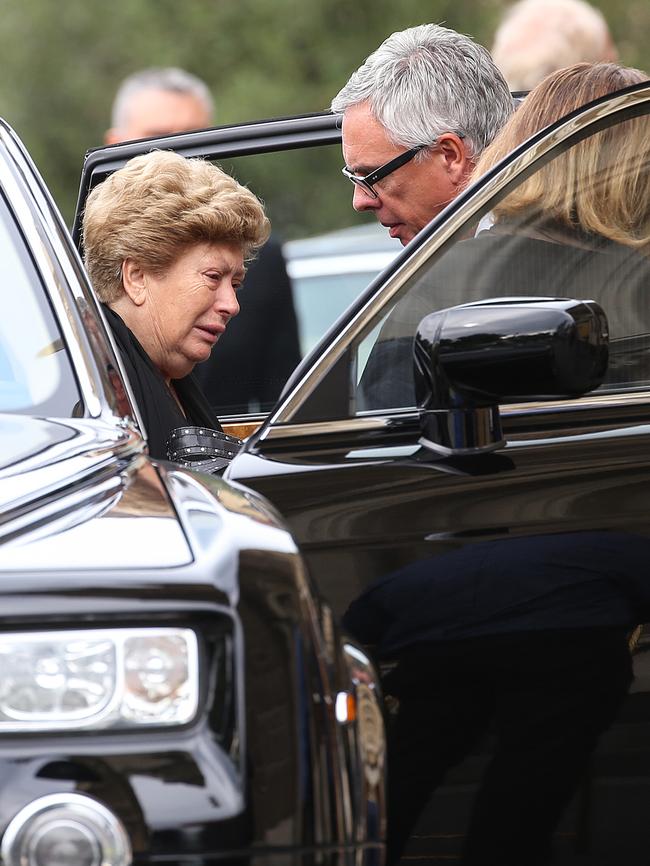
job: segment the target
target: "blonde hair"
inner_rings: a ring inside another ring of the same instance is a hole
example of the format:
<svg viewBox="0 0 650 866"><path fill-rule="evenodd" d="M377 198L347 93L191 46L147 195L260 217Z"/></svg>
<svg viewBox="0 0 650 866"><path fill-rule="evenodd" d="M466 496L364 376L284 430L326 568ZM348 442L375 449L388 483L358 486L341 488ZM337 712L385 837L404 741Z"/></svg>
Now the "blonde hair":
<svg viewBox="0 0 650 866"><path fill-rule="evenodd" d="M496 220L522 218L542 211L546 218L566 227L600 235L628 246L646 248L650 243L650 121L646 116L620 123L588 137L538 170L492 209ZM533 90L477 161L472 180L484 174L512 150L539 130L586 103L630 85L648 80L648 76L639 70L608 63L597 64L581 63L551 74Z"/></svg>
<svg viewBox="0 0 650 866"><path fill-rule="evenodd" d="M83 221L83 242L86 267L100 300L110 304L124 293L121 271L123 261L130 257L144 268L157 273L163 273L185 249L195 244L224 242L240 244L247 259L269 238L270 226L261 203L254 194L216 166L202 159L189 159L167 151L153 151L130 160L92 191L86 202Z"/></svg>

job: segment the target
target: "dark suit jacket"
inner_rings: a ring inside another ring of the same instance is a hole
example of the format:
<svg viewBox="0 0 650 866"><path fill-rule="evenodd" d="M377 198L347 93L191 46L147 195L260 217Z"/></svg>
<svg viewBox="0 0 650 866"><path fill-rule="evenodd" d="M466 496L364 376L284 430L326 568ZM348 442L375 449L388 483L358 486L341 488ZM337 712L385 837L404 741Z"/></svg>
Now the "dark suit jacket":
<svg viewBox="0 0 650 866"><path fill-rule="evenodd" d="M196 425L215 430L221 430L220 424L201 391L192 374L174 381L174 388L183 407L184 415L174 399L162 376L137 339L117 313L103 304L104 313L112 331L146 430L150 456L160 459L168 459L167 441L172 431L185 425Z"/></svg>
<svg viewBox="0 0 650 866"><path fill-rule="evenodd" d="M464 640L494 635L518 634L560 629L631 628L647 619L650 612L650 582L646 577L650 538L626 532L602 531L519 537L472 543L430 559L418 561L375 580L349 607L343 617L343 625L358 641L375 647L378 658L389 658L413 644Z"/></svg>

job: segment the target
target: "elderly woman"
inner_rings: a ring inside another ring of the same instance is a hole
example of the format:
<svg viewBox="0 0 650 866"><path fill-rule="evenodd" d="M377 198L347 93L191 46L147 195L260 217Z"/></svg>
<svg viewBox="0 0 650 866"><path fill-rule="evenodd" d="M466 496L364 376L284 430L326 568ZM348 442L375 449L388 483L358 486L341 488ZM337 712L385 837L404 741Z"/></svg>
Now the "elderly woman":
<svg viewBox="0 0 650 866"><path fill-rule="evenodd" d="M151 455L158 458L175 457L179 452L173 442L188 425L220 432L220 424L191 374L196 364L209 358L211 350L239 309L237 293L245 274L245 261L268 239L269 223L257 197L214 165L200 159L186 159L170 152L156 151L133 159L103 182L89 196L84 213L83 234L86 265L113 332L146 427Z"/></svg>

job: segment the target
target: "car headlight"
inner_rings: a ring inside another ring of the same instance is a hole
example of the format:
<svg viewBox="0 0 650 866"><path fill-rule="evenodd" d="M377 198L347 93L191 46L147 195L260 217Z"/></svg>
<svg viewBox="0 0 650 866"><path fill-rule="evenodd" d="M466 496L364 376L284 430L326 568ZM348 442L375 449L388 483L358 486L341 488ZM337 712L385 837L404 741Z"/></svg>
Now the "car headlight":
<svg viewBox="0 0 650 866"><path fill-rule="evenodd" d="M6 866L129 866L132 862L132 852L130 840L120 819L101 803L93 798L71 792L43 796L26 805L9 823L3 836L0 851L2 863Z"/></svg>
<svg viewBox="0 0 650 866"><path fill-rule="evenodd" d="M141 726L183 724L192 720L198 708L198 645L193 630L180 628L128 628L0 634L0 732L35 732L44 730L105 729Z"/></svg>

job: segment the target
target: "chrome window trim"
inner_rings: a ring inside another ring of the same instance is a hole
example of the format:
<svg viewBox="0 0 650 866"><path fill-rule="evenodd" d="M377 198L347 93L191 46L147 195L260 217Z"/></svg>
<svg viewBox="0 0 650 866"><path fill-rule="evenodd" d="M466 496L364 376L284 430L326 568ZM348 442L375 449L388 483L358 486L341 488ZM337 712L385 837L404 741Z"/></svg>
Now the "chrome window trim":
<svg viewBox="0 0 650 866"><path fill-rule="evenodd" d="M373 318L387 305L407 280L411 278L429 258L500 191L510 183L522 172L561 145L578 131L584 131L608 117L612 117L634 106L650 102L650 84L614 97L587 108L556 126L523 152L514 157L508 157L508 162L492 176L478 181L478 188L467 201L453 202L431 222L428 236L422 241L411 242L419 245L378 290L354 315L336 336L328 348L279 403L269 418L266 430L261 434L260 439L268 438L270 428L278 424L288 425L304 401L309 397L328 370L338 361L350 344ZM565 402L557 401L544 404L547 410ZM346 419L345 424L356 419Z"/></svg>
<svg viewBox="0 0 650 866"><path fill-rule="evenodd" d="M589 407L596 408L614 408L627 405L650 405L650 391L632 391L628 392L593 393L574 398L567 398L554 401L534 401L516 404L505 404L499 408L503 417L512 417L517 415L546 412L561 409L568 411L577 408Z"/></svg>
<svg viewBox="0 0 650 866"><path fill-rule="evenodd" d="M95 373L97 360L89 344L85 330L79 318L79 311L85 302L91 314L99 316L107 344L125 387L139 431L146 438L146 431L111 333L96 302L79 255L73 244L67 240L67 229L36 169L9 126L3 123L0 127L0 148L4 148L5 154L0 150L0 183L43 282L65 340L84 405L90 418L103 418L113 424L124 421L114 413L109 405L101 382ZM70 293L74 299L76 310L70 310Z"/></svg>
<svg viewBox="0 0 650 866"><path fill-rule="evenodd" d="M319 437L332 437L344 435L358 436L364 434L378 434L394 432L401 428L418 423L418 410L397 410L392 414L379 414L327 421L303 422L270 425L264 429L256 440L256 444L290 442L300 438ZM545 415L559 412L567 414L576 409L586 410L604 408L613 409L635 405L650 406L650 391L637 391L628 393L589 394L582 397L555 401L536 401L514 404L504 404L500 406L501 416L505 423L510 419L515 419L521 416Z"/></svg>
<svg viewBox="0 0 650 866"><path fill-rule="evenodd" d="M294 424L285 424L266 428L259 438L259 442L275 440L290 439L307 436L318 436L341 433L351 433L378 432L388 430L396 421L388 416L376 416L369 418L358 417L348 419L317 422L306 422ZM411 412L409 417L413 417L415 413Z"/></svg>
<svg viewBox="0 0 650 866"><path fill-rule="evenodd" d="M42 207L37 213L33 203L36 199L33 185L28 184L31 201L18 181L10 163L17 168L23 181L28 182L30 173L22 164L22 155L5 128L0 127L0 138L5 152L0 154L0 183L11 211L35 263L37 272L44 285L54 309L58 324L64 335L67 349L70 354L75 377L88 412L91 417L100 417L104 406L92 372L91 357L86 342L86 336L80 330L70 312L66 289L61 280L62 262L60 243L53 234L52 227L43 217ZM70 280L70 274L64 274L69 286L74 286L74 281Z"/></svg>

